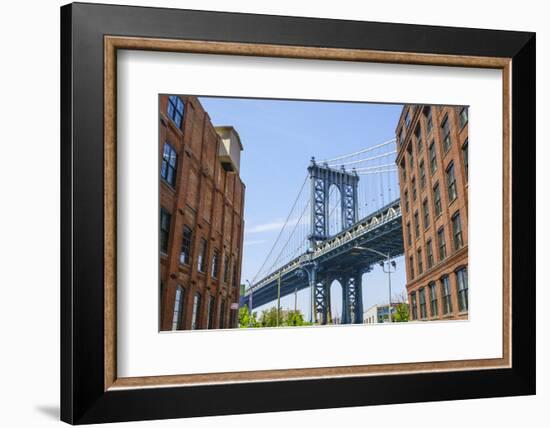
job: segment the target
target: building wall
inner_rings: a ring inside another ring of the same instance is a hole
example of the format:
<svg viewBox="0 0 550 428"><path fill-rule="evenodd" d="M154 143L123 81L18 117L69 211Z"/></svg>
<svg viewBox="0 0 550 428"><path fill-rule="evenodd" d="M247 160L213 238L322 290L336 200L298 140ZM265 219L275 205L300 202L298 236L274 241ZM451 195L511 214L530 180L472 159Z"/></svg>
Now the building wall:
<svg viewBox="0 0 550 428"><path fill-rule="evenodd" d="M238 319L236 311L230 309L231 303L238 302L244 225L243 216L245 187L237 173L224 171L218 159L220 138L213 127L207 114L196 97L179 97L184 103L183 121L180 127L167 114L168 96L161 96L159 104L159 172L162 164L164 142L168 142L177 152L176 180L173 186L159 176L160 198L160 207L171 214L167 251L160 251L160 330L171 330L173 326L176 291L179 285L183 290L182 314L179 329L191 329L194 297L198 292L201 298L198 306L196 328L206 328L235 327ZM185 225L192 230L189 262L180 263L183 233ZM202 239L206 240L206 252L204 272L199 271L198 260ZM218 252L218 267L216 277L211 276L214 251ZM208 327L210 296L213 300L212 324ZM228 276L224 281L226 259L228 263Z"/></svg>
<svg viewBox="0 0 550 428"><path fill-rule="evenodd" d="M468 267L468 196L467 163L468 124L460 121L462 107L446 106L419 106L413 105L404 107L396 130L398 155L396 160L399 172L407 283L410 307L410 319L413 320L415 295L417 319L421 319L420 300L419 293L426 292L426 319L462 319L468 317L467 307L459 311L457 270ZM454 248L452 219L456 212L460 214L463 244L459 249ZM452 311L445 315L443 309L442 281L443 277L448 277L450 285ZM456 199L450 200L446 177L446 172L453 164L456 183ZM437 303L437 315L431 309L428 285L435 284ZM448 121L450 132L450 144L447 151L444 146L442 125L446 117ZM443 230L446 247L446 256L441 259L438 249L438 230ZM439 184L441 203L441 213L436 216L434 187ZM433 143L435 150L435 172L431 171L430 147ZM430 240L432 244L433 265L428 267L428 254L427 245ZM432 130L428 131L428 121L426 113L428 108L432 111ZM424 200L428 209L428 222L424 221ZM418 213L419 233L415 230L415 213ZM421 186L422 164L425 172L425 185ZM419 259L422 264L422 272L419 271ZM416 200L414 196L413 186L416 186ZM411 239L408 238L410 228Z"/></svg>
<svg viewBox="0 0 550 428"><path fill-rule="evenodd" d="M377 304L371 307L366 311L364 312L363 317L363 322L368 324L389 322L389 305L387 304L383 305ZM396 304L392 302L392 308L395 308ZM392 315L395 310L396 309L392 310Z"/></svg>
<svg viewBox="0 0 550 428"><path fill-rule="evenodd" d="M378 306L374 305L364 312L363 317L363 322L368 324L377 323L378 323Z"/></svg>

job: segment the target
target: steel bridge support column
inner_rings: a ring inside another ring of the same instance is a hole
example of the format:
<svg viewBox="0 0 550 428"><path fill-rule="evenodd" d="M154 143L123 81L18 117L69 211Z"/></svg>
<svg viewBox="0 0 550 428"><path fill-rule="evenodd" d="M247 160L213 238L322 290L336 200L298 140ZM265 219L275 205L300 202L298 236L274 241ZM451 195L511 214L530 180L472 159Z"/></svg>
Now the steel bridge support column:
<svg viewBox="0 0 550 428"><path fill-rule="evenodd" d="M328 317L327 298L327 289L326 278L317 281L315 285L315 318L318 323L323 325L327 324Z"/></svg>
<svg viewBox="0 0 550 428"><path fill-rule="evenodd" d="M363 324L363 310L362 287L362 273L360 272L354 276L355 294L355 317L354 324Z"/></svg>
<svg viewBox="0 0 550 428"><path fill-rule="evenodd" d="M349 323L356 323L356 317L357 295L356 276L350 276L347 281L348 297L348 310L350 315L349 319Z"/></svg>
<svg viewBox="0 0 550 428"><path fill-rule="evenodd" d="M325 283L326 287L325 288L325 303L327 314L327 323L330 324L332 323L331 301L331 296L330 292L331 284L332 283L331 279L327 277Z"/></svg>
<svg viewBox="0 0 550 428"><path fill-rule="evenodd" d="M304 273L306 274L310 290L310 312L311 310L310 318L310 322L312 323L316 322L316 303L315 295L318 281L317 278L317 274L318 266L317 262L311 262L311 261L303 264L301 268Z"/></svg>
<svg viewBox="0 0 550 428"><path fill-rule="evenodd" d="M341 284L342 288L342 309L341 324L349 324L351 321L350 307L349 292L349 277L345 276L339 280Z"/></svg>

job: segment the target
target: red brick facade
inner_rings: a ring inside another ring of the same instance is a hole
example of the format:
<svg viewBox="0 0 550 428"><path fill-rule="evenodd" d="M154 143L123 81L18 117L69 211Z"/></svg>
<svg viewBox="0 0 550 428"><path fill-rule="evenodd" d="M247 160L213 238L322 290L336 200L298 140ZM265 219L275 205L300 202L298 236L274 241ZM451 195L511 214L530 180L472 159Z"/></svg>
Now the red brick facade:
<svg viewBox="0 0 550 428"><path fill-rule="evenodd" d="M468 281L467 277L468 255L468 181L467 176L468 154L468 108L449 106L435 106L409 105L404 107L396 130L401 203L405 253L407 284L411 320L450 319L463 319L468 317Z"/></svg>
<svg viewBox="0 0 550 428"><path fill-rule="evenodd" d="M231 328L237 325L237 311L231 308L231 303L238 303L244 225L243 216L245 187L236 171L226 171L218 157L221 139L207 114L196 97L186 96L177 97L183 104L183 113L180 127L168 106L170 97L161 95L159 105L159 167L160 211L170 215L169 220L163 223L163 214L160 215L160 330L166 330L200 328ZM167 174L166 152L176 155L175 167ZM215 253L217 261L217 269L213 268ZM180 305L175 303L178 294ZM187 234L184 242L184 229Z"/></svg>

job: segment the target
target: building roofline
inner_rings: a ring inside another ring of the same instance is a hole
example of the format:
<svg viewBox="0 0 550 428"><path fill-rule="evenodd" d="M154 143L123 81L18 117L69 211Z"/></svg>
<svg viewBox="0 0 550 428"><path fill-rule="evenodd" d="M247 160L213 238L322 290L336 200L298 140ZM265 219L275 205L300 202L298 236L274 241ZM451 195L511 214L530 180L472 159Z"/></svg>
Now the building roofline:
<svg viewBox="0 0 550 428"><path fill-rule="evenodd" d="M234 131L232 132L236 135L238 143L239 143L240 150L243 151L244 150L239 133L237 131L233 126L229 125L223 125L219 126L214 126L215 131L220 130L225 130Z"/></svg>

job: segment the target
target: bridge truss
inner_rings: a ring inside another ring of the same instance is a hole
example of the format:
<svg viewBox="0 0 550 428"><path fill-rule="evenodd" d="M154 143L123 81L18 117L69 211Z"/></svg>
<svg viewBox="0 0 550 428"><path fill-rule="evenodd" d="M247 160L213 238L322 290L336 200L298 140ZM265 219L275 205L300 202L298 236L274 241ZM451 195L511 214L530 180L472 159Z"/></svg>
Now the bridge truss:
<svg viewBox="0 0 550 428"><path fill-rule="evenodd" d="M362 323L363 274L370 271L374 264L403 254L402 220L395 163L395 150L388 151L389 144L395 144L394 139L350 154L319 162L312 158L304 184L273 246L261 268L241 299L241 305L247 305L252 309L306 288L311 289L311 322L323 324L331 323L332 317L330 309L330 286L335 279L342 285L342 310L341 323ZM308 195L306 183L309 179L310 184Z"/></svg>

